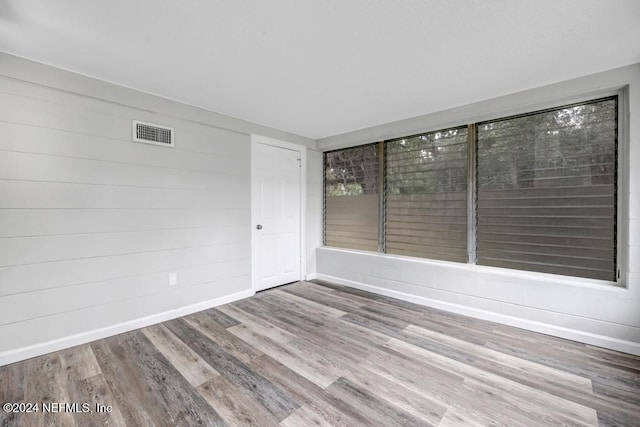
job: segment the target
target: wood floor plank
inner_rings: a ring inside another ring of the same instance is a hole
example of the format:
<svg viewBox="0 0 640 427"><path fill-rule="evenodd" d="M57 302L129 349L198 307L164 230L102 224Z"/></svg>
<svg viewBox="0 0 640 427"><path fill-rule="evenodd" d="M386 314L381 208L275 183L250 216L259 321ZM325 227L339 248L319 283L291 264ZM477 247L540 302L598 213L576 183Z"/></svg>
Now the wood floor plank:
<svg viewBox="0 0 640 427"><path fill-rule="evenodd" d="M411 336L416 336L440 342L444 344L458 348L469 353L475 354L481 358L490 362L495 362L495 369L489 363L481 364L485 369L496 374L503 373L507 370L511 371L511 376L522 380L533 381L542 388L567 388L581 391L592 392L592 384L590 379L576 375L557 369L518 358L452 337L413 325L409 325L404 331ZM480 366L475 361L473 366Z"/></svg>
<svg viewBox="0 0 640 427"><path fill-rule="evenodd" d="M613 350L587 345L584 347L589 353L589 357L596 363L602 363L606 362L615 365L629 367L636 371L640 370L640 356L625 353L621 353Z"/></svg>
<svg viewBox="0 0 640 427"><path fill-rule="evenodd" d="M315 426L322 427L331 427L335 424L331 424L327 421L311 407L304 405L280 423L280 426L285 427Z"/></svg>
<svg viewBox="0 0 640 427"><path fill-rule="evenodd" d="M626 390L635 394L640 387L640 379L628 372L595 364L586 354L575 352L568 353L564 349L538 344L524 345L518 342L515 336L500 341L496 340L487 342L487 348L510 354L519 358L588 378L604 387Z"/></svg>
<svg viewBox="0 0 640 427"><path fill-rule="evenodd" d="M59 426L73 426L75 423L72 412L55 412L55 405L53 411L47 412L43 409L43 405L53 405L59 402L71 403L69 396L69 383L62 368L60 353L53 353L31 359L26 362L25 388L24 401L41 404L40 412L24 414L20 421L26 426L33 427L54 425Z"/></svg>
<svg viewBox="0 0 640 427"><path fill-rule="evenodd" d="M327 368L327 362L320 360L316 357L307 358L305 354L300 352L299 348L280 344L268 337L260 334L245 325L239 325L228 329L233 333L253 346L261 350L261 352L286 365L292 370L323 388L334 382L340 375Z"/></svg>
<svg viewBox="0 0 640 427"><path fill-rule="evenodd" d="M300 406L297 402L272 383L254 372L240 360L227 352L218 344L207 337L184 320L178 319L164 323L168 329L178 336L197 353L210 365L223 376L246 392L259 402L278 420L282 420L288 416Z"/></svg>
<svg viewBox="0 0 640 427"><path fill-rule="evenodd" d="M185 317L184 320L220 346L226 352L232 355L242 361L247 363L254 358L258 357L261 353L254 348L247 345L218 324L200 313Z"/></svg>
<svg viewBox="0 0 640 427"><path fill-rule="evenodd" d="M61 363L61 369L65 370L67 376L70 381L76 381L92 377L101 374L100 368L92 351L90 346L85 344L60 351Z"/></svg>
<svg viewBox="0 0 640 427"><path fill-rule="evenodd" d="M484 425L527 425L528 420L531 425L543 425L538 422L531 422L519 410L508 405L499 405L499 395L493 396L482 393L466 384L463 378L453 373L417 361L410 355L400 353L386 348L372 354L363 364L364 368L430 399L437 402L448 408L452 408L458 413L467 418L477 420Z"/></svg>
<svg viewBox="0 0 640 427"><path fill-rule="evenodd" d="M463 426L470 427L481 427L484 425L477 421L470 418L464 416L454 410L450 408L446 412L440 421L437 425L439 427L459 427Z"/></svg>
<svg viewBox="0 0 640 427"><path fill-rule="evenodd" d="M345 378L340 378L325 390L326 392L338 399L347 403L356 408L361 415L367 420L367 424L371 426L380 426L384 427L393 425L412 426L422 426L429 425L425 421L379 398L370 392Z"/></svg>
<svg viewBox="0 0 640 427"><path fill-rule="evenodd" d="M242 323L228 329L231 333L241 327L249 328L257 334L267 337L280 344L285 344L297 336L278 327L271 323L266 322L260 318L232 306L224 306L219 309L236 319L237 319Z"/></svg>
<svg viewBox="0 0 640 427"><path fill-rule="evenodd" d="M466 363L472 363L476 360L476 356L465 351L459 348L450 346L422 338L418 336L409 334L405 332L407 324L403 321L395 322L391 320L381 318L380 314L355 314L351 313L342 317L341 320L362 326L383 334L389 338L393 338L401 340L429 350L450 358Z"/></svg>
<svg viewBox="0 0 640 427"><path fill-rule="evenodd" d="M478 328L477 325L470 321L459 321L453 322L447 317L432 313L428 315L404 308L398 307L392 307L387 304L378 302L372 302L361 307L362 311L383 316L390 316L402 321L450 336L475 344L482 345L486 342L486 335L491 333L485 328Z"/></svg>
<svg viewBox="0 0 640 427"><path fill-rule="evenodd" d="M243 310L247 312L253 313L261 317L271 318L294 327L300 323L312 328L317 328L322 326L324 321L328 320L330 316L324 315L320 315L307 311L298 311L289 309L286 305L282 303L282 299L274 298L264 293L256 294L255 298L239 301L236 305ZM286 327L282 329L289 330Z"/></svg>
<svg viewBox="0 0 640 427"><path fill-rule="evenodd" d="M570 400L584 406L590 406L597 410L598 414L603 413L607 415L611 419L618 421L618 425L634 425L629 421L638 418L633 416L634 413L640 414L640 407L628 405L623 402L610 399L606 399L601 396L594 395L590 390L582 389L578 384L578 388L567 387L566 389L556 388L550 391L548 386L540 388L548 392L552 391L556 395L567 400ZM516 368L503 365L499 368L489 370L494 373L499 372L506 378L514 379L508 374ZM475 367L486 368L486 364L480 363L478 359L471 364ZM536 375L531 374L531 383L523 382L524 384L533 385L537 382ZM541 369L548 368L544 365L538 365ZM523 359L518 359L524 363L529 362ZM522 380L522 375L517 379ZM611 409L615 407L615 412Z"/></svg>
<svg viewBox="0 0 640 427"><path fill-rule="evenodd" d="M458 361L451 359L399 340L393 339L384 346L397 351L412 354L418 357L427 359L428 363L440 369L458 373L464 377L466 382L488 394L495 394L497 389L505 402L512 402L513 406L529 409L527 413L543 417L541 422L549 424L580 425L590 426L597 425L597 415L595 410L576 403L524 385L500 376L482 370ZM490 386L493 390L485 388Z"/></svg>
<svg viewBox="0 0 640 427"><path fill-rule="evenodd" d="M630 355L456 314L329 283L299 282L259 293L255 296L188 316L0 368L0 401L73 404L112 405L110 413L84 413L72 410L45 414L19 414L0 412L0 426L173 426L230 425L291 426L392 426L399 425L478 426L640 426L640 356Z"/></svg>
<svg viewBox="0 0 640 427"><path fill-rule="evenodd" d="M162 325L156 325L140 330L154 345L189 382L194 387L211 380L220 375L218 372L209 365L196 353L192 350L170 331Z"/></svg>
<svg viewBox="0 0 640 427"><path fill-rule="evenodd" d="M635 406L640 407L640 395L637 391L617 388L608 384L603 384L597 381L596 380L593 384L594 393L600 396L609 398L618 402L624 402Z"/></svg>
<svg viewBox="0 0 640 427"><path fill-rule="evenodd" d="M323 388L293 371L281 363L266 355L252 361L251 365L254 370L278 385L315 413L332 426L342 426L346 427L366 425L367 420L360 415L354 408L342 401L326 393Z"/></svg>
<svg viewBox="0 0 640 427"><path fill-rule="evenodd" d="M150 391L143 382L137 379L139 374L137 368L118 345L118 336L91 343L91 347L103 373L113 399L112 406L117 407L126 425L137 425L152 426L162 422L162 414L155 414L158 406ZM150 404L144 404L150 400Z"/></svg>
<svg viewBox="0 0 640 427"><path fill-rule="evenodd" d="M322 291L323 288L319 286L310 286L303 282L293 284L282 289L284 291L315 302L347 313L356 308L359 308L362 304L339 294L325 291Z"/></svg>
<svg viewBox="0 0 640 427"><path fill-rule="evenodd" d="M239 321L227 315L223 312L216 308L211 308L201 312L199 312L203 315L208 316L212 320L218 324L223 328L227 328L238 325Z"/></svg>
<svg viewBox="0 0 640 427"><path fill-rule="evenodd" d="M331 317L340 317L348 313L347 312L325 305L317 303L311 300L303 298L276 288L275 290L269 294L287 301L287 305L292 309L303 312L308 311L314 312L314 313Z"/></svg>
<svg viewBox="0 0 640 427"><path fill-rule="evenodd" d="M25 377L26 362L20 362L0 367L0 404L25 402L25 386L26 382ZM26 414L22 414L18 412L9 412L2 410L0 413L0 426L11 426L24 425L23 419Z"/></svg>
<svg viewBox="0 0 640 427"><path fill-rule="evenodd" d="M243 426L266 427L277 426L278 422L271 413L256 401L246 394L243 390L232 383L223 376L218 377L198 386L197 390L204 398L219 414L230 426Z"/></svg>
<svg viewBox="0 0 640 427"><path fill-rule="evenodd" d="M136 382L141 385L136 388L141 395L139 402L157 425L169 424L174 425L195 425L218 426L225 424L216 412L188 382L154 346L141 332L135 331L117 340L109 339L113 354L126 358L129 364L136 367L134 377L129 383ZM109 384L112 390L119 384Z"/></svg>
<svg viewBox="0 0 640 427"><path fill-rule="evenodd" d="M99 374L91 377L86 377L75 381L71 386L69 391L69 395L72 402L79 402L88 403L91 409L91 413L77 412L73 414L76 424L83 426L121 426L126 425L125 420L120 411L117 405L114 406L115 401L103 374ZM109 405L110 409L104 412L99 412L98 407L105 408Z"/></svg>
<svg viewBox="0 0 640 427"><path fill-rule="evenodd" d="M345 317L337 318L325 316L324 320L309 320L309 316L290 311L270 302L260 303L256 301L249 301L243 300L234 306L246 313L250 313L259 318L265 323L270 323L275 325L279 328L293 334L315 342L319 345L334 346L340 347L348 341L348 352L357 352L362 358L370 351L371 347L385 342L390 338L377 331L363 327L354 323L349 325L341 320ZM322 329L322 334L317 332Z"/></svg>
<svg viewBox="0 0 640 427"><path fill-rule="evenodd" d="M420 394L393 381L387 379L370 371L364 371L360 369L352 369L344 377L361 388L370 392L382 399L394 405L419 419L423 420L426 425L438 425L443 415L447 410L446 406L424 395Z"/></svg>

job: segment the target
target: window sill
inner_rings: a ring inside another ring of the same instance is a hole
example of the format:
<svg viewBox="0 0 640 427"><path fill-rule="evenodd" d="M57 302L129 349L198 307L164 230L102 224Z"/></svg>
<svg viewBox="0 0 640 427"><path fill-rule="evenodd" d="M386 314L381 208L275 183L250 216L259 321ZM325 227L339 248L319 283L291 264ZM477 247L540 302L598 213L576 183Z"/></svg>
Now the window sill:
<svg viewBox="0 0 640 427"><path fill-rule="evenodd" d="M436 267L444 267L462 271L489 275L493 275L497 278L510 278L537 282L541 285L555 285L585 288L619 293L628 291L628 288L617 282L601 280L558 275L553 274L514 270L496 267L478 265L474 264L464 264L455 262L429 259L399 255L327 246L323 246L317 249L335 252L340 252L348 254L371 256L381 261L386 260L396 260L399 262L404 262Z"/></svg>

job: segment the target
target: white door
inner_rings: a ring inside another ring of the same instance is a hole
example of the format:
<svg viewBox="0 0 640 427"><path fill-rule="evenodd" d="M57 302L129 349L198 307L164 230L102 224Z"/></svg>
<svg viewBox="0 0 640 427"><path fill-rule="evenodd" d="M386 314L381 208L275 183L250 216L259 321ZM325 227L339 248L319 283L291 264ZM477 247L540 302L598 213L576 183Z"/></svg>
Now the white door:
<svg viewBox="0 0 640 427"><path fill-rule="evenodd" d="M301 219L300 190L300 152L288 149L259 143L252 143L252 217L253 221L252 242L252 259L254 291L257 291L300 280L301 276L301 258L300 241Z"/></svg>

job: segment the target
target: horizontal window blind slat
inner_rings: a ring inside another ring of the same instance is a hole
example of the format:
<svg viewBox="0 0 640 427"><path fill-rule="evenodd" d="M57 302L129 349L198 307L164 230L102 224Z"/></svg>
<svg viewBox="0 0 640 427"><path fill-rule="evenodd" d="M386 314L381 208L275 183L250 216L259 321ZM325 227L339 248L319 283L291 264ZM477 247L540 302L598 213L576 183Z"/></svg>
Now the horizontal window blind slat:
<svg viewBox="0 0 640 427"><path fill-rule="evenodd" d="M553 243L547 243L539 244L527 242L508 242L485 240L477 246L480 248L490 250L510 251L533 255L553 255L577 258L588 260L609 260L613 255L613 248L606 249L591 247L580 247L560 245Z"/></svg>
<svg viewBox="0 0 640 427"><path fill-rule="evenodd" d="M519 262L507 260L489 258L487 257L482 259L481 265L504 268L544 273L564 275L597 279L604 280L611 280L611 272L607 269L602 270L591 268L587 268L569 267L565 265L552 265L528 262Z"/></svg>
<svg viewBox="0 0 640 427"><path fill-rule="evenodd" d="M371 225L364 223L356 218L347 217L343 218L335 218L327 218L326 223L329 225L334 226L338 228L341 227L354 228L354 229L358 228L369 229Z"/></svg>
<svg viewBox="0 0 640 427"><path fill-rule="evenodd" d="M324 244L327 246L340 248L360 250L367 251L377 251L377 242L359 241L354 240L342 241L333 241L329 240Z"/></svg>
<svg viewBox="0 0 640 427"><path fill-rule="evenodd" d="M459 201L454 201L450 202L402 202L397 205L397 209L406 210L415 210L419 209L421 210L442 209L457 215L454 211L465 211L465 207L461 205L465 202Z"/></svg>
<svg viewBox="0 0 640 427"><path fill-rule="evenodd" d="M465 134L453 137L443 138L437 140L433 139L422 140L420 137L416 138L406 139L407 142L403 145L401 141L388 141L387 153L388 157L392 157L406 153L413 153L418 152L422 149L433 147L444 147L446 148L456 146L461 150L466 150L466 129L464 129Z"/></svg>
<svg viewBox="0 0 640 427"><path fill-rule="evenodd" d="M516 157L518 161L524 164L534 162L541 164L549 164L550 161L563 163L571 159L579 159L598 158L598 156L611 157L612 153L609 150L615 146L608 141L604 143L599 139L592 139L590 140L576 141L564 144L561 146L554 144L556 146L538 146L532 145L517 146L509 151L504 145L499 148L503 151L499 154L509 157ZM495 152L490 155L483 154L478 158L479 163L490 163L495 159L500 159ZM480 150L488 151L496 147L493 139L488 142L480 140L478 146ZM518 142L514 139L513 144Z"/></svg>
<svg viewBox="0 0 640 427"><path fill-rule="evenodd" d="M482 257L479 255L478 260L481 261L485 258L483 257L513 261L536 263L554 265L560 266L564 265L568 267L591 268L602 270L611 269L611 260L588 257L580 257L569 255L545 254L530 252L522 252L510 250L490 249L484 249Z"/></svg>
<svg viewBox="0 0 640 427"><path fill-rule="evenodd" d="M440 223L427 223L422 221L412 222L400 222L388 221L387 224L391 226L394 233L400 235L410 235L419 234L423 232L441 231L442 232L462 232L466 233L466 222L456 223L448 223L444 224Z"/></svg>
<svg viewBox="0 0 640 427"><path fill-rule="evenodd" d="M605 239L608 241L612 241L611 231L611 227L597 227L550 225L530 225L510 224L510 231L515 235L529 235L548 234L552 236L575 236L579 237L588 236L591 238ZM502 233L506 231L503 223L495 224L489 224L485 221L483 225L483 233Z"/></svg>
<svg viewBox="0 0 640 427"><path fill-rule="evenodd" d="M585 207L590 206L611 206L613 195L607 194L608 195L592 196L553 196L545 198L541 197L529 198L505 198L501 199L493 198L485 198L482 202L484 208L493 207L522 207L526 206L537 207L543 207L548 206L552 207L561 206Z"/></svg>
<svg viewBox="0 0 640 427"><path fill-rule="evenodd" d="M388 242L388 253L395 253L395 251L412 251L417 254L432 253L440 253L445 257L448 255L456 256L466 254L466 248L455 247L447 244L432 244L404 242ZM437 258L440 259L447 259L445 258Z"/></svg>
<svg viewBox="0 0 640 427"><path fill-rule="evenodd" d="M547 230L546 233L534 234L521 234L511 233L513 234L495 232L493 233L483 232L478 234L482 242L526 243L535 244L547 244L551 246L581 247L588 248L611 249L613 241L610 237L600 237L600 238L589 236L567 236L550 234L550 230Z"/></svg>
<svg viewBox="0 0 640 427"><path fill-rule="evenodd" d="M332 241L341 242L347 243L351 241L356 242L366 242L371 245L377 249L377 235L369 235L362 233L354 233L356 232L348 233L336 232L327 233L326 237L328 242Z"/></svg>
<svg viewBox="0 0 640 427"><path fill-rule="evenodd" d="M422 246L433 246L445 248L453 248L464 249L466 252L466 233L450 233L448 234L445 233L441 234L442 239L431 236L400 236L393 234L388 236L387 241L388 248L400 244L410 244ZM428 245L424 244L426 240L430 243Z"/></svg>
<svg viewBox="0 0 640 427"><path fill-rule="evenodd" d="M458 215L454 215L455 211L445 215L442 214L438 215L434 209L393 209L389 208L388 215L391 218L396 221L405 220L407 221L431 223L460 223L460 221L466 222L467 217L464 212L457 210Z"/></svg>
<svg viewBox="0 0 640 427"><path fill-rule="evenodd" d="M525 178L509 180L498 179L488 182L479 182L479 189L483 192L486 188L497 189L535 188L543 188L548 189L554 187L558 187L577 186L595 184L614 184L614 174L595 174L588 176L576 176L545 178Z"/></svg>
<svg viewBox="0 0 640 427"><path fill-rule="evenodd" d="M401 202L404 201L448 201L452 200L461 201L465 201L467 196L465 192L448 192L444 193L440 192L434 192L428 193L424 192L419 194L387 194L387 201Z"/></svg>
<svg viewBox="0 0 640 427"><path fill-rule="evenodd" d="M605 228L612 231L614 223L614 218L592 217L587 217L583 216L579 217L547 217L541 216L537 217L527 216L516 217L502 216L489 216L483 215L478 221L479 232L483 231L482 227L486 224L494 225L502 223L503 227L514 225L525 225L546 226L553 227L557 226L564 227L573 227L584 228L586 231L592 228L602 229Z"/></svg>
<svg viewBox="0 0 640 427"><path fill-rule="evenodd" d="M496 189L482 188L482 199L522 198L537 197L548 197L548 188L528 188L506 189ZM595 185L554 187L554 197L563 197L575 195L604 195L611 196L615 189L613 184L597 184Z"/></svg>
<svg viewBox="0 0 640 427"><path fill-rule="evenodd" d="M614 206L593 206L579 207L557 206L531 206L527 207L509 206L491 207L490 208L478 207L478 211L479 215L488 216L511 217L527 216L538 217L592 217L601 217L605 218L613 216L614 210ZM585 215L585 210L588 210L588 215Z"/></svg>
<svg viewBox="0 0 640 427"><path fill-rule="evenodd" d="M442 171L460 169L465 169L466 161L466 153L462 153L455 156L444 156L437 154L432 157L425 157L421 156L417 158L413 158L409 160L403 160L397 159L386 163L388 169L393 169L392 174L404 173L408 174L420 171Z"/></svg>
<svg viewBox="0 0 640 427"><path fill-rule="evenodd" d="M396 208L390 208L388 213L399 215L403 214L414 215L437 216L456 216L465 215L466 213L465 209L462 209L458 207L454 207L442 206L426 208L422 207L399 206Z"/></svg>
<svg viewBox="0 0 640 427"><path fill-rule="evenodd" d="M407 246L396 247L392 246L388 247L387 253L392 254L409 256L439 260L457 262L463 263L466 262L466 249L464 250L452 251L447 248L435 247L430 248L425 246L405 245Z"/></svg>
<svg viewBox="0 0 640 427"><path fill-rule="evenodd" d="M328 231L326 234L326 238L329 239L347 241L351 239L355 240L372 241L377 241L378 239L377 234L363 232L344 230L337 230L333 231ZM377 242L376 245L377 248Z"/></svg>

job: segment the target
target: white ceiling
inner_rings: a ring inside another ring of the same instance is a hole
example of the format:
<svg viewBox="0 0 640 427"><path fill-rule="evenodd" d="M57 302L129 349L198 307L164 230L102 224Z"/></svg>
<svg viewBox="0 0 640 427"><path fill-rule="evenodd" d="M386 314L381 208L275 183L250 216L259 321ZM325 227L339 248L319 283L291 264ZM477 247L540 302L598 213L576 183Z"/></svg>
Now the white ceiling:
<svg viewBox="0 0 640 427"><path fill-rule="evenodd" d="M0 0L0 50L13 54L311 138L316 139L441 110L621 66L640 62L640 0L169 0Z"/></svg>

